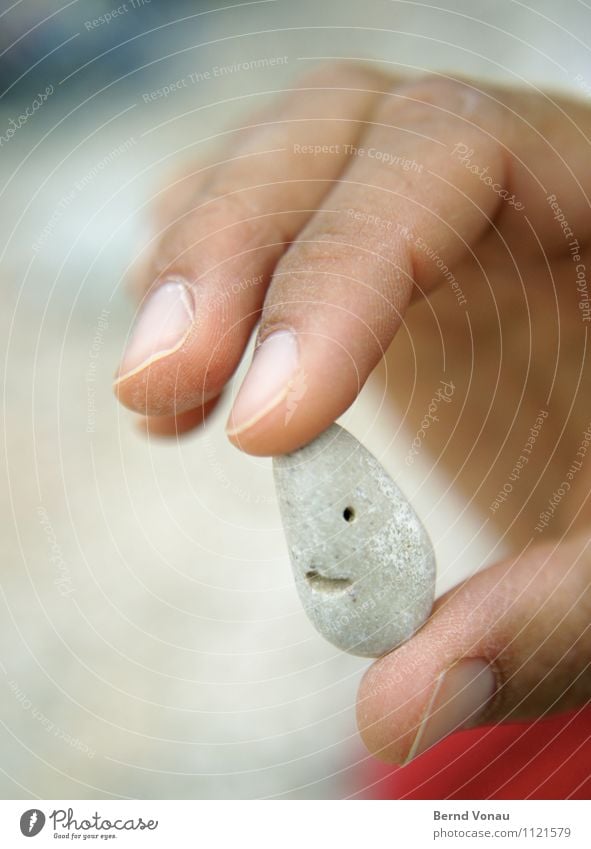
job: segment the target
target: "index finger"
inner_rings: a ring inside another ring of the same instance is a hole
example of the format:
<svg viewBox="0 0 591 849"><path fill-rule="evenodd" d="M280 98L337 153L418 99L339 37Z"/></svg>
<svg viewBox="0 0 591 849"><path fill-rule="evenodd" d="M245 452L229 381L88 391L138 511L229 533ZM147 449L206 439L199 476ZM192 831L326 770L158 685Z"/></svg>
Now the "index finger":
<svg viewBox="0 0 591 849"><path fill-rule="evenodd" d="M498 251L566 247L549 203L542 203L546 192L560 192L565 215L582 236L588 229L586 186L590 179L583 164L587 150L578 124L589 113L567 104L505 92L483 92L468 83L432 78L396 86L380 100L358 145L349 145L350 164L321 206L277 265L265 302L254 362L237 398L229 422L229 437L239 447L252 454L285 454L317 436L351 404L398 329L413 293L422 293L453 278L450 270L490 230L498 235Z"/></svg>

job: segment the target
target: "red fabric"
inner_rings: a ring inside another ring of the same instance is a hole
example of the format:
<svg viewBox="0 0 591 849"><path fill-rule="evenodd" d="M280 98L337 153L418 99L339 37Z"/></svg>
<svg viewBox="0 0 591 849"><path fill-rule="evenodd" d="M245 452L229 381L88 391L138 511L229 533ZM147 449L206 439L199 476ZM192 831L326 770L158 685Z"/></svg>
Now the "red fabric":
<svg viewBox="0 0 591 849"><path fill-rule="evenodd" d="M391 768L374 761L367 779L366 797L381 799L566 799L591 799L591 707L533 722L491 726L458 733L443 741L403 768Z"/></svg>

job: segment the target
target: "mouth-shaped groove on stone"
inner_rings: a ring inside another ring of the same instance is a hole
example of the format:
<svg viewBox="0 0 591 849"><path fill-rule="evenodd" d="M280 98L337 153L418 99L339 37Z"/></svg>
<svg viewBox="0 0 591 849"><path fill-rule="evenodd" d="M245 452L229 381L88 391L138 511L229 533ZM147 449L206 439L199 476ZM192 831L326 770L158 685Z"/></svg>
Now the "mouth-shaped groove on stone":
<svg viewBox="0 0 591 849"><path fill-rule="evenodd" d="M305 573L305 577L312 589L324 593L335 593L342 592L348 588L352 583L351 579L342 577L331 578L321 575L317 570L312 568Z"/></svg>

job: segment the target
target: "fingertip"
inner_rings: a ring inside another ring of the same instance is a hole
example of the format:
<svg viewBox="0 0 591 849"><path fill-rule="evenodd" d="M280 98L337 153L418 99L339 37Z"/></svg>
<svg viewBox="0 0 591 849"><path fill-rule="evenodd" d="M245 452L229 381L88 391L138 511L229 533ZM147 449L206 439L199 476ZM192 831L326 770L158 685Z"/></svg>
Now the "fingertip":
<svg viewBox="0 0 591 849"><path fill-rule="evenodd" d="M235 446L246 453L258 456L272 456L289 453L309 442L331 425L351 404L361 388L357 367L338 342L330 338L282 327L268 334L257 348L251 365L236 397L226 425L227 436Z"/></svg>
<svg viewBox="0 0 591 849"><path fill-rule="evenodd" d="M449 603L454 591L436 602L430 618L410 640L377 660L366 672L360 684L357 711L358 726L363 742L374 756L388 763L400 765L406 764L417 750L417 739L429 713L429 709L444 672L460 658L465 648L460 630L454 626L455 618Z"/></svg>
<svg viewBox="0 0 591 849"><path fill-rule="evenodd" d="M433 675L426 675L419 670L413 675L407 674L403 662L399 665L392 662L392 654L378 660L366 672L360 685L357 706L357 722L360 735L369 752L376 758L390 764L402 765L406 763L421 724L425 701L428 697L429 687L434 685Z"/></svg>
<svg viewBox="0 0 591 849"><path fill-rule="evenodd" d="M159 361L155 361L134 373L116 377L113 383L113 391L118 401L133 412L148 417L158 417L179 415L204 405L220 395L225 382L224 377L220 380L212 380L198 364L202 361L198 354L179 351Z"/></svg>
<svg viewBox="0 0 591 849"><path fill-rule="evenodd" d="M255 456L277 456L290 453L307 444L329 427L347 407L335 410L326 407L324 393L320 393L320 397L314 397L315 393L311 392L307 405L295 410L289 402L289 398L282 398L274 408L265 412L261 418L243 428L236 428L234 419L231 412L226 425L226 434L231 443L242 452Z"/></svg>
<svg viewBox="0 0 591 849"><path fill-rule="evenodd" d="M124 382L148 368L151 364L165 359L182 347L190 333L195 320L194 300L188 282L178 276L161 283L146 296L137 316L135 324L126 344L116 382Z"/></svg>
<svg viewBox="0 0 591 849"><path fill-rule="evenodd" d="M219 403L221 396L220 394L203 405L175 416L159 416L141 417L136 420L136 429L145 436L161 438L164 440L177 438L202 428Z"/></svg>

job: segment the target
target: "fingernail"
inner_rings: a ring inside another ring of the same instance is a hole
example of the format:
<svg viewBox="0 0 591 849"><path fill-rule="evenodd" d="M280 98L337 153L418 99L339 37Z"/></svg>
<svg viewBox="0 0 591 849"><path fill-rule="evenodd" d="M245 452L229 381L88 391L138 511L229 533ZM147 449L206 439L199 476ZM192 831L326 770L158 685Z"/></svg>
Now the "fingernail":
<svg viewBox="0 0 591 849"><path fill-rule="evenodd" d="M405 763L411 760L448 735L473 723L488 705L494 694L497 686L496 677L490 665L484 659L465 659L452 666L439 677Z"/></svg>
<svg viewBox="0 0 591 849"><path fill-rule="evenodd" d="M116 382L126 379L142 370L152 363L178 350L185 340L191 328L194 318L194 311L192 295L186 283L179 277L158 286L148 297L141 309L122 359Z"/></svg>
<svg viewBox="0 0 591 849"><path fill-rule="evenodd" d="M292 388L294 376L298 373L299 359L298 343L295 334L289 330L279 330L269 335L256 350L252 363L236 398L227 425L227 435L235 435L244 431L251 427L284 400Z"/></svg>

